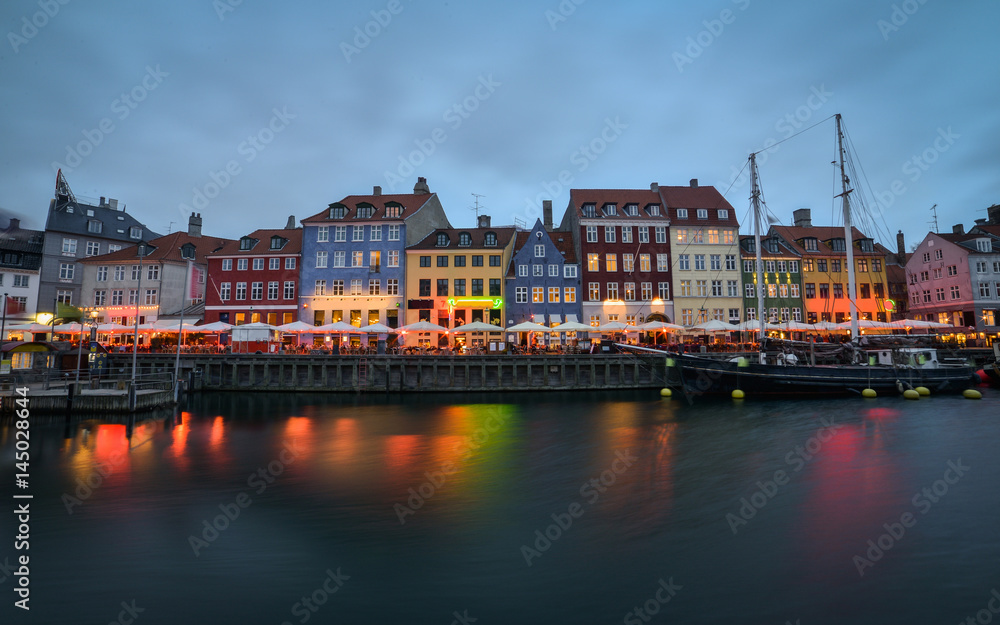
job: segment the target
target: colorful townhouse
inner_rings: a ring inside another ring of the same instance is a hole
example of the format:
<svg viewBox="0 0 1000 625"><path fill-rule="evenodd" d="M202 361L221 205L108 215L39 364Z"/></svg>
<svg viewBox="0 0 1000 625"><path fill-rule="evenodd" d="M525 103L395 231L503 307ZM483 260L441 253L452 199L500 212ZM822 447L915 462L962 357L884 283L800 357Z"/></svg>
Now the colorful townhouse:
<svg viewBox="0 0 1000 625"><path fill-rule="evenodd" d="M479 215L477 221L478 227L468 229L440 228L432 231L425 238L406 249L406 324L422 321L428 321L450 329L476 320L504 327L506 318L504 280L513 252L516 230L512 227L493 227L489 215Z"/></svg>
<svg viewBox="0 0 1000 625"><path fill-rule="evenodd" d="M505 281L506 327L528 321L552 326L567 321L579 322L581 314L581 304L579 298L581 282L579 268L574 251L572 238L568 232L549 232L541 220L537 220L531 230L517 232L511 260L508 267Z"/></svg>
<svg viewBox="0 0 1000 625"><path fill-rule="evenodd" d="M302 220L303 229L299 320L318 326L342 320L358 327L380 322L392 328L402 325L404 316L404 287L406 283L406 248L425 238L430 231L451 227L437 195L430 192L425 178L420 177L411 194L382 195L381 187L375 186L370 195L350 195L317 214Z"/></svg>
<svg viewBox="0 0 1000 625"><path fill-rule="evenodd" d="M581 271L581 322L595 327L614 321L635 325L654 320L674 321L674 303L671 299L671 246L669 238L670 222L659 186L654 182L649 190L572 189L568 206L558 230L570 234Z"/></svg>
<svg viewBox="0 0 1000 625"><path fill-rule="evenodd" d="M739 225L734 209L713 186L699 186L697 179L692 179L688 186L659 186L659 193L663 198L670 224L671 241L670 254L674 287L674 305L680 325L690 326L714 320L736 324L740 322L744 301L741 289L741 278L739 238Z"/></svg>
<svg viewBox="0 0 1000 625"><path fill-rule="evenodd" d="M962 225L956 225L950 234L928 233L912 255L906 266L909 281L910 309L911 317L963 327L975 328L977 332L997 332L997 311L1000 306L1000 239L981 227L966 234Z"/></svg>
<svg viewBox="0 0 1000 625"><path fill-rule="evenodd" d="M20 228L20 219L10 218L6 228L0 231L0 290L6 298L4 302L0 302L6 326L36 321L40 271L42 262L44 242L44 231Z"/></svg>
<svg viewBox="0 0 1000 625"><path fill-rule="evenodd" d="M845 322L850 318L850 295L847 291L848 275L846 238L843 227L812 226L810 209L794 210L794 226L772 226L768 234L779 237L783 244L795 251L801 258L803 297L807 324L819 321ZM860 320L892 321L891 312L886 307L887 292L885 267L888 251L853 226L852 231L856 291L854 295Z"/></svg>
<svg viewBox="0 0 1000 625"><path fill-rule="evenodd" d="M758 273L756 267L756 249L754 236L745 235L740 237L740 246L742 258L745 320L750 321L762 318L771 323L780 323L790 321L804 322L803 314L802 285L799 255L778 237L761 237L762 283L758 283ZM763 292L763 312L758 311L758 295L755 286Z"/></svg>
<svg viewBox="0 0 1000 625"><path fill-rule="evenodd" d="M294 217L290 217L284 229L261 229L244 236L237 241L228 242L218 250L207 255L208 286L205 299L204 319L206 323L219 321L236 325L263 322L272 325L281 325L298 320L298 300L302 242L302 229L295 227Z"/></svg>

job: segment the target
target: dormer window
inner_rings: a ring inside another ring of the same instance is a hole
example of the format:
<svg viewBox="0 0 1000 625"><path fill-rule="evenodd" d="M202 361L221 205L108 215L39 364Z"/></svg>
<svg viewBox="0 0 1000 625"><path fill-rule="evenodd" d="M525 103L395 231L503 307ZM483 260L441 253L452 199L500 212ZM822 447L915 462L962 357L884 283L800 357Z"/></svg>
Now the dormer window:
<svg viewBox="0 0 1000 625"><path fill-rule="evenodd" d="M874 252L873 241L870 239L861 239L859 242L859 246L862 252Z"/></svg>
<svg viewBox="0 0 1000 625"><path fill-rule="evenodd" d="M708 209L697 209L697 219L708 219Z"/></svg>
<svg viewBox="0 0 1000 625"><path fill-rule="evenodd" d="M402 216L404 209L402 205L396 202L388 202L385 206L385 218L394 218L398 219Z"/></svg>
<svg viewBox="0 0 1000 625"><path fill-rule="evenodd" d="M755 253L756 248L755 245L755 241L753 238L749 238L744 241L744 247L747 252L751 253Z"/></svg>
<svg viewBox="0 0 1000 625"><path fill-rule="evenodd" d="M448 235L445 233L438 233L436 239L436 247L447 247L450 241Z"/></svg>
<svg viewBox="0 0 1000 625"><path fill-rule="evenodd" d="M184 259L195 260L195 253L196 249L194 245L190 243L186 243L180 247L181 257Z"/></svg>
<svg viewBox="0 0 1000 625"><path fill-rule="evenodd" d="M281 250L288 241L288 240L284 238L277 235L271 236L270 250Z"/></svg>
<svg viewBox="0 0 1000 625"><path fill-rule="evenodd" d="M93 219L88 221L87 228L89 233L95 233L99 234L103 232L103 222Z"/></svg>
<svg viewBox="0 0 1000 625"><path fill-rule="evenodd" d="M347 211L347 207L342 204L334 203L329 206L329 219L345 219Z"/></svg>
<svg viewBox="0 0 1000 625"><path fill-rule="evenodd" d="M801 240L804 249L808 251L818 251L818 240L813 237L808 237Z"/></svg>
<svg viewBox="0 0 1000 625"><path fill-rule="evenodd" d="M647 206L646 211L649 216L660 216L660 206L657 204L651 204Z"/></svg>
<svg viewBox="0 0 1000 625"><path fill-rule="evenodd" d="M130 238L135 239L142 239L142 229L139 227L133 226L129 228L129 234Z"/></svg>
<svg viewBox="0 0 1000 625"><path fill-rule="evenodd" d="M459 247L467 247L471 246L472 241L471 236L468 232L462 232L459 236Z"/></svg>
<svg viewBox="0 0 1000 625"><path fill-rule="evenodd" d="M257 241L249 236L245 236L240 238L239 249L244 251L247 250L251 250Z"/></svg>
<svg viewBox="0 0 1000 625"><path fill-rule="evenodd" d="M770 239L766 241L766 246L769 252L774 254L778 253L778 244L777 240Z"/></svg>
<svg viewBox="0 0 1000 625"><path fill-rule="evenodd" d="M625 206L624 212L625 210L625 215L630 216L638 216L638 206L635 204L629 204Z"/></svg>
<svg viewBox="0 0 1000 625"><path fill-rule="evenodd" d="M992 251L991 246L990 240L981 238L976 240L976 246L978 251L988 253Z"/></svg>
<svg viewBox="0 0 1000 625"><path fill-rule="evenodd" d="M677 218L680 219L687 219L688 217L688 210L685 208L678 208L677 211Z"/></svg>
<svg viewBox="0 0 1000 625"><path fill-rule="evenodd" d="M374 206L370 204L366 203L361 203L357 205L356 215L358 219L370 219L374 212Z"/></svg>
<svg viewBox="0 0 1000 625"><path fill-rule="evenodd" d="M841 238L835 238L830 240L830 246L833 251L846 251L846 244L845 239Z"/></svg>
<svg viewBox="0 0 1000 625"><path fill-rule="evenodd" d="M728 209L717 209L717 218L720 220L728 220Z"/></svg>
<svg viewBox="0 0 1000 625"><path fill-rule="evenodd" d="M617 216L617 205L613 203L608 203L604 205L603 210L604 216Z"/></svg>
<svg viewBox="0 0 1000 625"><path fill-rule="evenodd" d="M486 232L484 240L484 245L487 247L497 247L497 235L493 232Z"/></svg>
<svg viewBox="0 0 1000 625"><path fill-rule="evenodd" d="M581 210L584 218L592 218L596 217L596 204L584 204Z"/></svg>

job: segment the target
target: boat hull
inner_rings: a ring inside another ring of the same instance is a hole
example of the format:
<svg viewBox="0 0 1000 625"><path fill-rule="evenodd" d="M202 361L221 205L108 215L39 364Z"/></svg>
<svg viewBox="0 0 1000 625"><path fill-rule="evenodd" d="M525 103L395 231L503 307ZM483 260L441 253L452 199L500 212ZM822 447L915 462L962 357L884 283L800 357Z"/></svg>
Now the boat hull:
<svg viewBox="0 0 1000 625"><path fill-rule="evenodd" d="M975 378L972 368L962 366L930 368L897 368L885 366L845 366L831 365L803 366L799 365L783 366L749 362L741 367L738 363L686 355L673 355L674 367L681 378L686 391L695 394L728 394L739 388L750 396L770 395L774 396L860 395L864 389L870 388L881 394L898 394L907 389L922 386L934 393L960 393L974 384Z"/></svg>

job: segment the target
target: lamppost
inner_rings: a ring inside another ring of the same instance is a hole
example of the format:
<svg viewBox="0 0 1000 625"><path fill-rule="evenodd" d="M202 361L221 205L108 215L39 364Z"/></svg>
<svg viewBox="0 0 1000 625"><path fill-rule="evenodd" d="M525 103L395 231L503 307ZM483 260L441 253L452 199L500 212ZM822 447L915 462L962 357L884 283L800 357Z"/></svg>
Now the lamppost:
<svg viewBox="0 0 1000 625"><path fill-rule="evenodd" d="M142 274L142 262L143 258L157 248L144 241L140 241L137 245L137 253L139 260L138 280L136 289L134 334L130 392L130 409L134 410L136 406L136 392L135 388L136 378L137 356L139 325L139 306L141 290Z"/></svg>

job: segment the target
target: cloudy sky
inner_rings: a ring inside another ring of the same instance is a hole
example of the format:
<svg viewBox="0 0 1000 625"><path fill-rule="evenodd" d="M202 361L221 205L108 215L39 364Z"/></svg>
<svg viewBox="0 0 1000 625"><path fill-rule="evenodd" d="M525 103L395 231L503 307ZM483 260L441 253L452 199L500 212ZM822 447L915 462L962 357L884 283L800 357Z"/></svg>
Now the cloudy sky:
<svg viewBox="0 0 1000 625"><path fill-rule="evenodd" d="M859 181L881 241L902 228L913 245L927 232L935 203L941 230L986 216L985 207L1000 202L1000 59L994 43L1000 3L990 0L857 0L821 3L784 1L618 2L591 0L479 2L392 0L274 3L228 0L181 0L165 3L6 0L0 7L5 40L0 47L0 207L40 229L60 166L77 196L118 198L141 221L161 233L185 227L191 209L203 213L205 232L234 238L257 228L283 226L288 215L303 219L348 194L411 190L417 176L425 176L456 226L473 225L475 194L495 223L534 222L542 199L553 199L557 221L568 203L569 188L647 188L649 184L715 184L745 220L750 184L740 173L748 155L815 125L758 157L768 210L785 223L795 208L812 207L814 224L836 223L833 114L841 113L858 158Z"/></svg>

